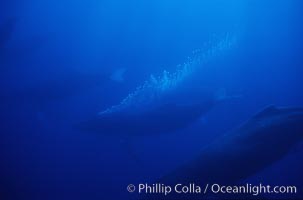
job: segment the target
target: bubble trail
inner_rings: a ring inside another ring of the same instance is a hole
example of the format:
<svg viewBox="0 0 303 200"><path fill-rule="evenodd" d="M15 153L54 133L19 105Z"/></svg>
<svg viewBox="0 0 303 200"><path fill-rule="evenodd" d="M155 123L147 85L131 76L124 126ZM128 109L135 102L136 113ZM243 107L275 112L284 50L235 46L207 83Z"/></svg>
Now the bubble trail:
<svg viewBox="0 0 303 200"><path fill-rule="evenodd" d="M161 75L157 76L151 75L149 79L135 89L135 91L129 94L118 104L111 107L99 113L99 115L109 114L111 113L125 111L138 108L147 106L160 99L161 95L162 94L178 87L182 82L190 77L194 72L203 67L205 63L224 52L232 48L235 44L237 39L234 35L226 34L223 38L210 47L207 51L203 51L199 49L194 51L192 56L188 58L186 62L177 66L175 72L169 72L164 70Z"/></svg>

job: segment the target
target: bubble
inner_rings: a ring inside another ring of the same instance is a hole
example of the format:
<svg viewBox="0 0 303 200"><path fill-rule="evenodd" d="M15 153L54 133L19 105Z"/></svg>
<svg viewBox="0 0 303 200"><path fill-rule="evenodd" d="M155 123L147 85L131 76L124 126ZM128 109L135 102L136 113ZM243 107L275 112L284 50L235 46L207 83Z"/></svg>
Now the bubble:
<svg viewBox="0 0 303 200"><path fill-rule="evenodd" d="M140 109L147 106L152 104L160 99L162 94L178 87L184 81L190 77L196 71L201 68L210 60L224 52L228 50L235 45L236 41L236 36L231 34L227 33L224 37L209 48L205 52L200 49L194 50L192 56L188 57L187 61L181 65L177 65L175 72L169 72L165 70L158 76L151 75L149 79L135 89L135 91L129 94L117 105L115 105L99 113L100 115L107 114L115 112L126 111L132 109ZM211 41L207 42L211 44Z"/></svg>

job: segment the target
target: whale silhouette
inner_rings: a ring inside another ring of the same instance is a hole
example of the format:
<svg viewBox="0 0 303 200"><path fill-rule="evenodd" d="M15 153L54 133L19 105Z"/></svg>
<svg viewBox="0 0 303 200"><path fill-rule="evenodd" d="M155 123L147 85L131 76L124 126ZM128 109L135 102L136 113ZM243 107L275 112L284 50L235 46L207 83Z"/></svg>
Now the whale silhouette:
<svg viewBox="0 0 303 200"><path fill-rule="evenodd" d="M253 175L259 171L269 166L285 156L297 144L303 140L303 107L289 107L281 108L273 106L269 106L257 114L240 127L229 133L222 136L204 149L197 158L175 170L175 171L161 178L158 182L169 185L180 183L186 184L190 183L194 183L203 185L207 183L212 184L234 184L241 180ZM177 199L192 196L187 194L186 196L178 194L170 194L169 198ZM154 199L155 195L146 195L146 199L149 196Z"/></svg>
<svg viewBox="0 0 303 200"><path fill-rule="evenodd" d="M149 108L142 109L141 111L137 111L131 112L131 111L107 113L100 115L98 115L94 118L83 122L77 125L81 130L86 131L108 134L115 135L144 135L155 134L168 133L184 128L199 118L203 114L210 110L215 104L217 100L210 95L208 96L204 95L199 103L187 104L178 104L170 103L162 104Z"/></svg>
<svg viewBox="0 0 303 200"><path fill-rule="evenodd" d="M105 134L118 135L139 135L156 134L175 131L179 129L187 127L191 123L198 119L203 114L210 110L216 103L226 98L225 92L218 93L202 87L192 86L191 79L192 75L200 69L208 61L223 51L231 48L235 42L235 36L228 35L204 52L195 51L194 55L187 60L183 65L179 65L175 71L171 73L164 70L161 76L155 77L153 75L133 92L131 93L118 104L111 107L101 112L96 116L86 121L80 123L76 126L83 131L97 132Z"/></svg>

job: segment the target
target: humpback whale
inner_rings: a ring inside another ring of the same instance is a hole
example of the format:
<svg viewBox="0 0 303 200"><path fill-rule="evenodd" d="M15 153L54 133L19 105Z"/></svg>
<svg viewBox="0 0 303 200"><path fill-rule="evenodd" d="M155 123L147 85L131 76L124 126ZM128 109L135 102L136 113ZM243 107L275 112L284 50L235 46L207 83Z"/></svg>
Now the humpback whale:
<svg viewBox="0 0 303 200"><path fill-rule="evenodd" d="M186 105L188 104L175 104L171 103L158 105L157 107L147 108L143 110L139 111L134 111L116 112L99 115L94 118L87 121L81 122L78 126L81 130L86 131L115 135L143 135L156 134L167 133L175 131L184 128L194 121L198 119L201 115L211 109L216 102L215 98L210 98L210 96L200 101L202 102Z"/></svg>
<svg viewBox="0 0 303 200"><path fill-rule="evenodd" d="M80 130L115 135L136 135L157 134L161 133L172 132L185 127L199 118L204 113L211 109L216 103L226 98L225 94L216 95L213 91L209 92L206 88L192 86L191 79L192 75L196 72L210 59L217 55L221 52L232 47L236 39L234 35L228 35L204 52L198 51L183 64L178 66L176 70L171 73L164 70L161 76L155 77L153 75L133 92L131 93L118 104L106 109L91 119L80 123L77 125Z"/></svg>
<svg viewBox="0 0 303 200"><path fill-rule="evenodd" d="M281 107L269 106L254 116L240 127L222 136L212 143L205 147L197 158L186 164L180 167L171 173L161 178L158 182L169 185L174 185L178 183L187 184L192 183L201 184L234 184L242 180L251 176L282 158L297 144L303 140L303 107ZM172 194L167 197L175 199L185 197L179 194ZM156 197L153 195L146 195L146 197ZM191 195L187 194L187 198Z"/></svg>

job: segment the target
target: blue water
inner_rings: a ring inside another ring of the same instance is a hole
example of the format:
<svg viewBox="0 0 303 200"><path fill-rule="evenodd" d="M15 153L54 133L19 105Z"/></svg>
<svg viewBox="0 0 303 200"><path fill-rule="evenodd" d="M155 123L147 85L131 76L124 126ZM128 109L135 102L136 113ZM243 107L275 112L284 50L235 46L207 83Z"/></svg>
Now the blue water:
<svg viewBox="0 0 303 200"><path fill-rule="evenodd" d="M27 199L36 200L59 199L133 199L133 195L127 192L126 187L129 183L152 182L199 155L203 148L218 137L241 125L256 113L268 105L287 106L303 106L303 70L302 65L303 39L302 15L303 5L300 0L256 0L230 1L220 0L154 1L90 0L86 1L54 0L41 1L35 0L12 0L0 2L0 81L1 86L0 115L1 119L0 138L0 199ZM173 93L174 97L168 103L192 104L199 101L204 90L210 91L217 97L232 97L216 105L208 112L184 128L170 133L130 137L121 135L86 132L77 129L77 124L96 116L123 111L135 113L167 103L163 96ZM303 185L301 175L303 152L299 148L247 180L258 180L277 185ZM125 138L133 153L125 149ZM184 89L188 98L183 95Z"/></svg>

